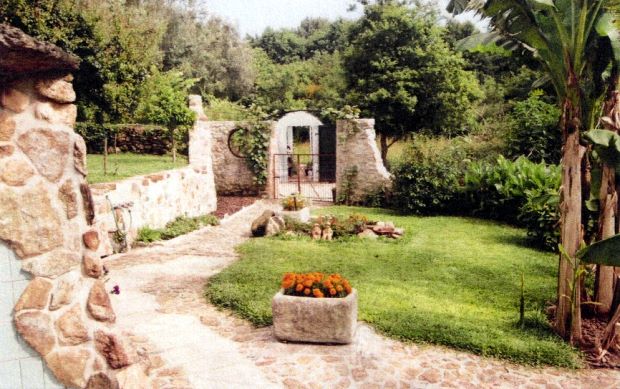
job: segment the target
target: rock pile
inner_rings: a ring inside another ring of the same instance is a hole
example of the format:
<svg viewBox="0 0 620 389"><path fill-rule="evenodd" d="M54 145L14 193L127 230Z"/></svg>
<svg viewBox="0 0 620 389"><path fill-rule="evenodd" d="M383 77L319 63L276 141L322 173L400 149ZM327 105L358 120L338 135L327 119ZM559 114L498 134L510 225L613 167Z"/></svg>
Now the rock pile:
<svg viewBox="0 0 620 389"><path fill-rule="evenodd" d="M396 228L393 222L378 222L373 225L371 224L367 225L363 231L358 234L359 237L366 238L375 239L380 236L384 236L390 238L396 239L400 239L404 234L404 229L400 228Z"/></svg>

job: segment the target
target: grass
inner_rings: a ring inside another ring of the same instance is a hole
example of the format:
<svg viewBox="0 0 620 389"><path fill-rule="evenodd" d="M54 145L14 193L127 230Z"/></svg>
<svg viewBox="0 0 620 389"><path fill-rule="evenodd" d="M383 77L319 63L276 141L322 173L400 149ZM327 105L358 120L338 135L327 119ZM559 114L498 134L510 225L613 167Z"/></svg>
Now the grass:
<svg viewBox="0 0 620 389"><path fill-rule="evenodd" d="M151 243L156 241L173 239L177 237L191 232L206 226L219 225L219 219L215 216L211 214L190 218L182 216L178 217L174 220L166 224L165 228L161 229L153 229L149 227L140 228L138 232L137 241L147 243Z"/></svg>
<svg viewBox="0 0 620 389"><path fill-rule="evenodd" d="M340 207L331 207L322 212L344 216L354 213L362 213L375 220L388 220L407 230L403 239L396 241L382 239L375 241L354 238L331 242L315 242L307 238L278 237L265 239L253 239L237 247L242 259L211 279L206 288L206 296L216 305L230 309L259 326L269 325L271 321L270 303L284 272L312 272L339 273L348 278L359 293L359 318L388 336L402 340L438 344L526 364L571 367L582 366L579 353L553 334L542 311L546 301L555 298L557 256L526 247L526 231L493 222L467 218L449 217L401 217L383 210ZM524 330L518 326L521 271L525 276L526 325Z"/></svg>
<svg viewBox="0 0 620 389"><path fill-rule="evenodd" d="M108 157L108 175L104 174L103 163L103 155L95 154L88 154L87 159L89 172L88 177L89 183L93 184L97 183L118 181L130 177L144 175L161 171L179 168L188 165L187 157L182 155L177 155L177 163L173 163L171 155L158 156L154 155L147 155L128 153L122 153L120 154L110 154Z"/></svg>

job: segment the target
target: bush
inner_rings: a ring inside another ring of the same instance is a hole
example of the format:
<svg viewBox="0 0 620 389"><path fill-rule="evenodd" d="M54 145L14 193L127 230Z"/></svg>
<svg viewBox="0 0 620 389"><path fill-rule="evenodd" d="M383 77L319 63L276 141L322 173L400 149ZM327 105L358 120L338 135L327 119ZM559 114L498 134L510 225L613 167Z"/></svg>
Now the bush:
<svg viewBox="0 0 620 389"><path fill-rule="evenodd" d="M174 220L166 224L165 228L161 229L153 229L149 227L144 227L139 230L137 240L141 242L149 243L161 240L169 240L196 230L209 225L219 225L219 219L213 215L204 215L202 216L190 218L182 216L178 217Z"/></svg>
<svg viewBox="0 0 620 389"><path fill-rule="evenodd" d="M539 90L534 90L527 99L516 103L511 114L512 130L509 137L510 155L515 157L522 155L535 162L545 161L549 163L559 163L561 155L561 138L558 125L561 112L557 106L543 101L543 92Z"/></svg>
<svg viewBox="0 0 620 389"><path fill-rule="evenodd" d="M527 228L528 234L539 246L554 250L557 245L557 223L559 219L559 189L561 181L561 171L558 166L541 163L535 163L522 156L515 161L510 161L500 156L495 164L474 162L470 165L465 176L465 191L468 202L474 216L496 219Z"/></svg>
<svg viewBox="0 0 620 389"><path fill-rule="evenodd" d="M300 194L293 194L284 198L281 203L285 211L295 211L300 210L310 205L310 201Z"/></svg>
<svg viewBox="0 0 620 389"><path fill-rule="evenodd" d="M422 214L455 213L455 205L461 196L460 185L463 179L465 166L467 162L467 156L463 148L449 144L443 149L435 150L422 148L415 143L408 151L408 157L394 166L392 172L394 179L388 205L399 212L407 213Z"/></svg>

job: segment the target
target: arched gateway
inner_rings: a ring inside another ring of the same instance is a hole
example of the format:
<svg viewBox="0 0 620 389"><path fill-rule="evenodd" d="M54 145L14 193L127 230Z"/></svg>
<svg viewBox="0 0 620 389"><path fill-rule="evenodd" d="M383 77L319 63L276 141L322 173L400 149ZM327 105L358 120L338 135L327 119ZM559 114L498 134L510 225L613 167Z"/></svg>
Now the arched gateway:
<svg viewBox="0 0 620 389"><path fill-rule="evenodd" d="M276 122L274 134L276 138L275 147L272 151L273 181L273 193L279 198L295 193L300 193L310 199L332 201L336 178L336 126L326 125L317 117L306 111L296 111L288 113Z"/></svg>

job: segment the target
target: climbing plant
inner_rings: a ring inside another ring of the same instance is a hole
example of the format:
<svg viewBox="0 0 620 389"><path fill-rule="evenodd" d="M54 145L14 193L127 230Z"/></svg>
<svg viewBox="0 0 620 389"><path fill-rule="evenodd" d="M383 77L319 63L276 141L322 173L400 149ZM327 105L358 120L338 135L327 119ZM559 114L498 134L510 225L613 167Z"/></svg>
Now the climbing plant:
<svg viewBox="0 0 620 389"><path fill-rule="evenodd" d="M248 167L254 175L254 182L259 187L263 187L266 185L268 172L269 144L271 132L271 128L268 115L256 107L250 107L251 112L250 119L237 123L236 127L231 134L230 144L236 149L236 152L244 158Z"/></svg>

